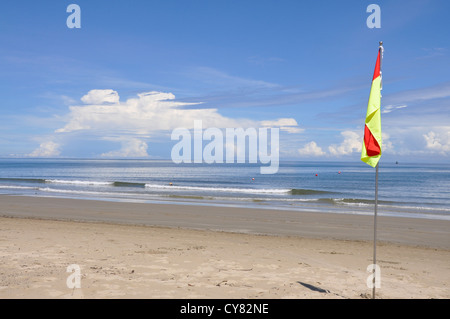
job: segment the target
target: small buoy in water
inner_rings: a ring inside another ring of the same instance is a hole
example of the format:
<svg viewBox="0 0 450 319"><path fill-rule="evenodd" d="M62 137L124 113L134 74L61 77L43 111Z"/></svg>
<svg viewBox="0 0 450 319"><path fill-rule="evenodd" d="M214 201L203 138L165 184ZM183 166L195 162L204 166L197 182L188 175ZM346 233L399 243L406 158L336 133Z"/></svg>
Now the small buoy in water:
<svg viewBox="0 0 450 319"><path fill-rule="evenodd" d="M338 174L341 174L341 171L338 171Z"/></svg>
<svg viewBox="0 0 450 319"><path fill-rule="evenodd" d="M252 178L253 181L256 179Z"/></svg>
<svg viewBox="0 0 450 319"><path fill-rule="evenodd" d="M318 174L315 174L315 176L318 176Z"/></svg>

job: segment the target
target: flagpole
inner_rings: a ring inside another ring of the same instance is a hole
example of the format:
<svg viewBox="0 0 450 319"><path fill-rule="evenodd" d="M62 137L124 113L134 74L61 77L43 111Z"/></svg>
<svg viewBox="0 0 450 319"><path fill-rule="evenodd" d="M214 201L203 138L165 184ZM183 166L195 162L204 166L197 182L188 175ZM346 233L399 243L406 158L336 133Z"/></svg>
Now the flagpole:
<svg viewBox="0 0 450 319"><path fill-rule="evenodd" d="M376 282L376 247L377 235L376 237L377 231L377 216L378 196L378 170L379 166L377 162L376 168L375 187L375 196L374 217L374 237L373 258L373 282L372 299L375 299L375 294L376 286L375 288Z"/></svg>
<svg viewBox="0 0 450 319"><path fill-rule="evenodd" d="M375 187L375 194L374 215L374 237L373 258L373 282L372 299L375 299L376 283L376 252L377 230L377 217L378 195L378 178L379 164L378 162L376 166ZM380 74L382 75L381 66L382 68L383 48L383 43L381 40L379 43L379 47L381 51L380 60ZM382 82L382 76L381 77L381 84ZM381 104L380 102L380 106L381 108Z"/></svg>

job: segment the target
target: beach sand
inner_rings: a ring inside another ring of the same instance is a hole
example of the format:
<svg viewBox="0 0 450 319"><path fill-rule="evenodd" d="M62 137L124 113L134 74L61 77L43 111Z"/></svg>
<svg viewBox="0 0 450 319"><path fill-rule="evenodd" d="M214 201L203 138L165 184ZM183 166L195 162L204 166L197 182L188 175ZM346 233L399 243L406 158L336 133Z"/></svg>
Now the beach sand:
<svg viewBox="0 0 450 319"><path fill-rule="evenodd" d="M372 291L366 284L369 273L367 269L373 258L373 216L315 213L188 205L131 203L52 198L24 197L0 195L0 298L188 298L274 298L322 299L335 298L370 298ZM378 230L377 259L381 270L381 287L377 289L377 298L393 299L450 298L450 221L404 218L379 217ZM81 288L69 288L67 267L74 264L79 265Z"/></svg>

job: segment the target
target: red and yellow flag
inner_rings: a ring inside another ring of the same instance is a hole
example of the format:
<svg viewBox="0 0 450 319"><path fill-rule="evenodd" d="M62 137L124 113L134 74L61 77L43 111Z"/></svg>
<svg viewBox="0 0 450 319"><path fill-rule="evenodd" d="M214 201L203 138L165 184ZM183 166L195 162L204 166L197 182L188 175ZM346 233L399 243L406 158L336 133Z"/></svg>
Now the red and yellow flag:
<svg viewBox="0 0 450 319"><path fill-rule="evenodd" d="M362 147L361 160L371 166L376 167L381 156L381 147L382 143L381 134L381 118L380 114L381 94L381 57L383 48L380 46L375 67L369 99L366 117L365 121L364 138Z"/></svg>

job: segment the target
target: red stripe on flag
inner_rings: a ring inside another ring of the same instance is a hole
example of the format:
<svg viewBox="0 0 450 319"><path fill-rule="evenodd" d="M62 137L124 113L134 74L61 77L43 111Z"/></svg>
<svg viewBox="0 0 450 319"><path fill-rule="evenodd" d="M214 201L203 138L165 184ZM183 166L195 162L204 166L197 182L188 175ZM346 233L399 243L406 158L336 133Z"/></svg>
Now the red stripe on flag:
<svg viewBox="0 0 450 319"><path fill-rule="evenodd" d="M374 81L379 75L380 77L380 57L381 49L379 49L376 63L374 72L373 79Z"/></svg>
<svg viewBox="0 0 450 319"><path fill-rule="evenodd" d="M365 126L364 137L364 141L367 155L370 156L375 156L380 154L381 153L381 149L378 142L373 135L367 126L366 124Z"/></svg>

